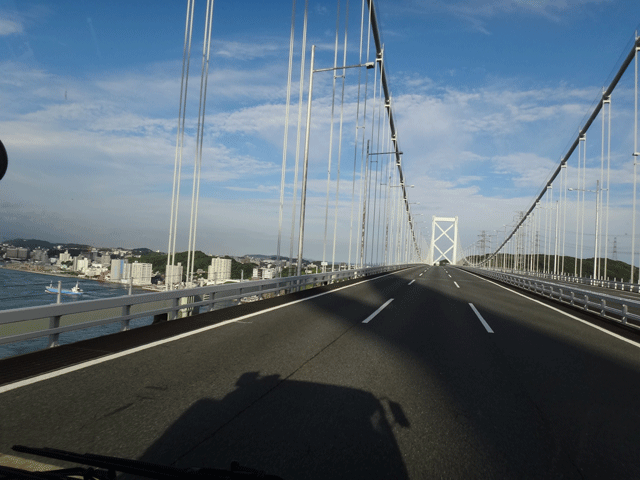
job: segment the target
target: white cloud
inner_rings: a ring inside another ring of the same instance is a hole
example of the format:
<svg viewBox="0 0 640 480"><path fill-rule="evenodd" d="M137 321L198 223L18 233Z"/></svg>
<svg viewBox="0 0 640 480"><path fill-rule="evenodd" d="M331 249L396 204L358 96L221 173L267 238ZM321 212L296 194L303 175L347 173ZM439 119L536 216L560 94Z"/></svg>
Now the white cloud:
<svg viewBox="0 0 640 480"><path fill-rule="evenodd" d="M5 18L0 18L0 36L6 36L15 34L19 34L23 32L23 26L20 22L13 20Z"/></svg>
<svg viewBox="0 0 640 480"><path fill-rule="evenodd" d="M283 50L282 44L265 42L263 43L246 43L235 41L217 40L214 41L213 50L214 55L229 58L236 60L253 60L257 58L261 58L267 56L274 56Z"/></svg>

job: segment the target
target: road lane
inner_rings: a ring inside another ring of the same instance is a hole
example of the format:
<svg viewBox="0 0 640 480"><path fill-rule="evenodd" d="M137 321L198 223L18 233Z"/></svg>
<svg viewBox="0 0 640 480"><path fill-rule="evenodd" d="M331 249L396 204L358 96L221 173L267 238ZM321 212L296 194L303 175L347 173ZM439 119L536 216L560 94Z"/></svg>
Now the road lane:
<svg viewBox="0 0 640 480"><path fill-rule="evenodd" d="M0 395L0 409L11 412L0 430L0 452L5 453L13 443L69 449L173 464L226 467L231 459L288 478L549 478L598 478L611 475L626 478L640 476L640 466L634 455L639 422L634 403L640 393L638 350L576 322L568 321L563 315L453 267L416 268L172 342ZM496 333L489 335L468 303L474 304ZM362 320L378 309L374 320L366 324Z"/></svg>

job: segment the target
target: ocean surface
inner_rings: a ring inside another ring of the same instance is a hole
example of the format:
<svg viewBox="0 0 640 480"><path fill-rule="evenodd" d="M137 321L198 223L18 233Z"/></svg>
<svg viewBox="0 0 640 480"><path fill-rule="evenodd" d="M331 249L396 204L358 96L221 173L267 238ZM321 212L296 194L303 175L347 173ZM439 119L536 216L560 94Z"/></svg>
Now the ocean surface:
<svg viewBox="0 0 640 480"><path fill-rule="evenodd" d="M52 284L57 289L58 281L62 282L62 289L71 289L77 282L84 293L80 298L66 295L61 295L61 301L65 303L128 295L128 286L90 280L55 276L0 268L0 310L4 310L45 305L56 303L57 295L46 293L44 288ZM61 345L120 331L120 323L109 324L60 334L59 342ZM45 337L10 344L0 345L0 359L46 348L49 338ZM130 321L130 328L152 324L152 318L142 318ZM132 287L132 295L144 293L150 292L140 288Z"/></svg>

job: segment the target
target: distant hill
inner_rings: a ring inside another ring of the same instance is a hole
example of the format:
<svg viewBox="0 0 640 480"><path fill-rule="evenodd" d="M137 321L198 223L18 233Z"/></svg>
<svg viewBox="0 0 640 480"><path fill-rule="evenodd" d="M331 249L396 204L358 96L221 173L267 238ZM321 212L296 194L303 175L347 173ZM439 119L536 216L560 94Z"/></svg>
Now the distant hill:
<svg viewBox="0 0 640 480"><path fill-rule="evenodd" d="M31 249L37 248L50 249L58 245L43 240L33 239L14 239L8 240L2 242L16 247L32 248Z"/></svg>
<svg viewBox="0 0 640 480"><path fill-rule="evenodd" d="M59 242L53 243L48 241L37 239L27 239L15 238L17 239L6 240L1 242L17 247L23 247L32 249L41 248L49 250L54 249L59 245L61 246L63 251L66 249L82 251L85 251L93 247L91 245ZM114 249L131 250L136 255L145 255L157 252L145 247L131 249L124 247L112 247L114 248L99 247L98 250L110 250Z"/></svg>
<svg viewBox="0 0 640 480"><path fill-rule="evenodd" d="M131 250L133 255L144 255L153 254L157 253L157 252L148 248L135 248ZM166 253L160 252L160 254L162 254L166 255Z"/></svg>

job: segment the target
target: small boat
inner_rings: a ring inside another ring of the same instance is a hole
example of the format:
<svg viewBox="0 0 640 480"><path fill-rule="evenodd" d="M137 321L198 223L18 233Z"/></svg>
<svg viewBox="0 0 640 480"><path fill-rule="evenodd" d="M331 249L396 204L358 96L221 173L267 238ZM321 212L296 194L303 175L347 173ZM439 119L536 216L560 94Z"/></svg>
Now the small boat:
<svg viewBox="0 0 640 480"><path fill-rule="evenodd" d="M70 289L71 290L62 288L60 292L61 294L68 295L79 296L83 294L83 290L79 288L78 281L75 286ZM59 294L58 288L54 287L51 282L50 286L46 287L45 290L46 293L55 294Z"/></svg>
<svg viewBox="0 0 640 480"><path fill-rule="evenodd" d="M243 297L240 300L241 305L242 304L249 303L257 301L261 300L259 299L261 298L257 295L251 295L253 296Z"/></svg>

